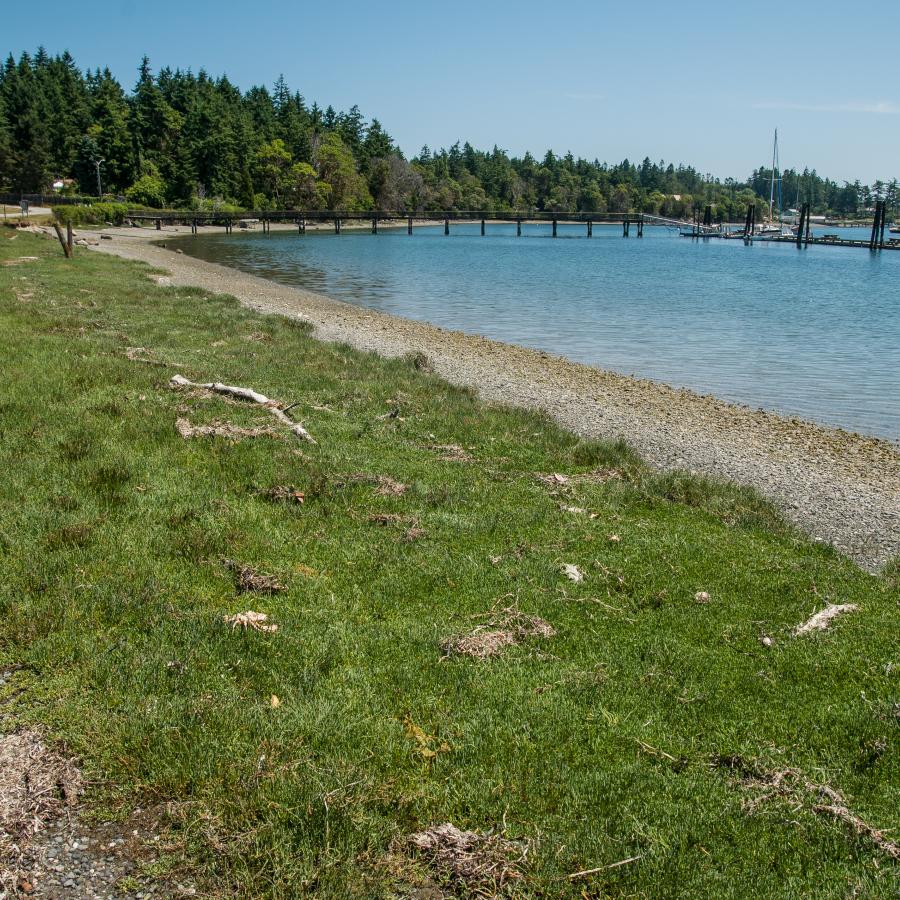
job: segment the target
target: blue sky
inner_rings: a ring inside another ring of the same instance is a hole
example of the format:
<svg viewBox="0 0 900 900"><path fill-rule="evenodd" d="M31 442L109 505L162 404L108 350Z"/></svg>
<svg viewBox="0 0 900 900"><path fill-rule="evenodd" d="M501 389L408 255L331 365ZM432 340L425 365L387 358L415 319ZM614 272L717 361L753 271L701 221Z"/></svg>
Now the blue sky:
<svg viewBox="0 0 900 900"><path fill-rule="evenodd" d="M359 2L144 0L5 2L0 24L0 51L18 53L42 44L53 54L68 48L81 68L107 65L128 89L133 85L141 55L148 54L155 70L166 65L226 75L242 88L274 81L280 73L309 99L344 109L357 102L365 115L378 117L407 154L468 139L476 146L542 154L547 149L611 161L650 158L692 163L703 172L742 178L769 158L773 128L779 127L783 166L809 167L838 180L900 178L900 1L858 3L825 1L704 3L682 0L659 2L446 0L442 2Z"/></svg>

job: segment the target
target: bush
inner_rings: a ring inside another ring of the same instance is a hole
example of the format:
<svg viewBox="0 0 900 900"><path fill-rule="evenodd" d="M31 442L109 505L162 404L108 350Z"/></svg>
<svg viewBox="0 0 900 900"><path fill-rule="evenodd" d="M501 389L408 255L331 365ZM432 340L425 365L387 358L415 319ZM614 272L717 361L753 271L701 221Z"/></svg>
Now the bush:
<svg viewBox="0 0 900 900"><path fill-rule="evenodd" d="M165 184L161 177L151 174L144 174L132 186L125 191L125 197L131 203L160 209L165 207Z"/></svg>
<svg viewBox="0 0 900 900"><path fill-rule="evenodd" d="M88 205L56 206L52 207L54 215L59 222L76 226L91 224L100 225L108 223L115 225L121 225L130 206L124 203L106 202L99 202Z"/></svg>

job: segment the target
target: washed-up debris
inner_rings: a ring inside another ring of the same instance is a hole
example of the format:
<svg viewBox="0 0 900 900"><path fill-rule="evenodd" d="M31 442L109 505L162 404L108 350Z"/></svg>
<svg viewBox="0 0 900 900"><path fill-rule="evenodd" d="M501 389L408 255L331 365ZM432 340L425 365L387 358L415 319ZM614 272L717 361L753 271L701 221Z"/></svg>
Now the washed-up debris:
<svg viewBox="0 0 900 900"><path fill-rule="evenodd" d="M226 558L222 560L222 565L234 574L238 591L243 593L250 592L272 594L283 591L285 587L279 582L275 576L259 572L251 567Z"/></svg>
<svg viewBox="0 0 900 900"><path fill-rule="evenodd" d="M564 486L570 483L570 479L568 476L558 473L552 473L548 474L537 474L537 479L545 484L552 486Z"/></svg>
<svg viewBox="0 0 900 900"><path fill-rule="evenodd" d="M297 436L306 441L315 444L316 442L306 429L299 423L295 422L287 416L287 412L292 406L284 407L260 393L248 388L228 385L219 382L205 383L196 383L176 374L170 381L170 385L174 388L199 388L241 400L245 400L265 407L279 422L287 427Z"/></svg>
<svg viewBox="0 0 900 900"><path fill-rule="evenodd" d="M489 613L489 621L464 634L452 636L440 644L446 658L452 655L464 655L480 659L484 659L499 655L508 647L522 642L532 637L546 638L552 637L557 632L550 624L541 618L524 614L514 607L508 607L497 613Z"/></svg>
<svg viewBox="0 0 900 900"><path fill-rule="evenodd" d="M153 350L143 347L127 347L124 354L129 361L145 363L150 365L159 366L166 365L157 359Z"/></svg>
<svg viewBox="0 0 900 900"><path fill-rule="evenodd" d="M581 507L574 506L570 506L562 504L559 508L562 511L575 515L586 515L589 519L594 520L599 517L599 513L593 512Z"/></svg>
<svg viewBox="0 0 900 900"><path fill-rule="evenodd" d="M424 831L411 835L409 841L427 862L439 879L473 896L496 897L512 882L521 879L529 848L526 842L510 840L498 834L462 831L449 822L433 826Z"/></svg>
<svg viewBox="0 0 900 900"><path fill-rule="evenodd" d="M240 440L246 438L254 438L264 436L277 438L281 435L277 430L269 426L247 427L242 427L216 421L208 425L193 425L187 418L179 417L175 424L176 429L183 438L188 439L199 437L220 437L233 440Z"/></svg>
<svg viewBox="0 0 900 900"><path fill-rule="evenodd" d="M305 501L305 496L304 492L292 486L282 485L277 485L270 488L258 491L258 495L267 499L273 502L283 502L302 505Z"/></svg>
<svg viewBox="0 0 900 900"><path fill-rule="evenodd" d="M386 526L393 525L403 521L405 517L398 514L390 514L380 513L369 515L368 520L371 523Z"/></svg>
<svg viewBox="0 0 900 900"><path fill-rule="evenodd" d="M859 608L856 604L830 604L793 629L793 635L800 636L816 631L823 631L828 629L835 618L843 614L855 611Z"/></svg>
<svg viewBox="0 0 900 900"><path fill-rule="evenodd" d="M233 630L240 628L244 630L254 630L267 633L275 633L278 629L278 625L268 621L268 615L264 613L249 610L242 613L224 616L223 621L231 626Z"/></svg>
<svg viewBox="0 0 900 900"><path fill-rule="evenodd" d="M387 476L383 475L377 475L374 479L378 486L375 492L382 496L401 496L405 494L408 488L406 485Z"/></svg>
<svg viewBox="0 0 900 900"><path fill-rule="evenodd" d="M426 449L439 453L439 458L443 461L469 462L474 459L465 448L455 444L436 444L432 445L428 445Z"/></svg>
<svg viewBox="0 0 900 900"><path fill-rule="evenodd" d="M753 795L744 802L744 808L751 815L767 802L780 799L790 804L792 808L803 807L817 815L836 819L854 831L857 835L865 837L879 850L893 860L900 860L900 843L889 838L884 831L877 829L852 812L840 792L828 785L812 781L797 769L789 768L770 770L757 766L738 755L713 757L713 766L729 770L738 777L740 786Z"/></svg>
<svg viewBox="0 0 900 900"><path fill-rule="evenodd" d="M580 583L584 581L585 576L581 569L577 565L568 563L562 566L562 573L570 580L575 583Z"/></svg>

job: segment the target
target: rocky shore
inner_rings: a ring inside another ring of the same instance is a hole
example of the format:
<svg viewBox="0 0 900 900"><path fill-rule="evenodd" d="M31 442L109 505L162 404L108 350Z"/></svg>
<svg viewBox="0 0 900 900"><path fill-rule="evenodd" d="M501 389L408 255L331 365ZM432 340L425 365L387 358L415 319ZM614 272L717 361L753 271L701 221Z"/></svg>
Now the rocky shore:
<svg viewBox="0 0 900 900"><path fill-rule="evenodd" d="M313 324L317 337L390 356L424 352L434 370L453 383L475 387L485 400L542 409L580 435L601 438L623 437L650 462L662 468L680 468L753 486L775 501L787 516L815 539L830 543L872 572L900 554L900 448L894 443L730 403L651 381L627 377L544 353L428 325L339 302L318 294L286 286L175 252L176 241L164 249L152 242L169 234L141 229L105 229L106 241L84 232L93 249L144 262L171 273L158 279L164 284L189 285L236 296L243 304L260 311L302 318Z"/></svg>

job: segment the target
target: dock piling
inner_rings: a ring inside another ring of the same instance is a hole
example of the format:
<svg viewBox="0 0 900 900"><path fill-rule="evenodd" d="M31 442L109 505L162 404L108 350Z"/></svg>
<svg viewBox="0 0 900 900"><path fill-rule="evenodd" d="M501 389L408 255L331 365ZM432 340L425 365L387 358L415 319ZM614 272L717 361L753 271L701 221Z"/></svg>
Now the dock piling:
<svg viewBox="0 0 900 900"><path fill-rule="evenodd" d="M481 236L485 236L485 220L483 217L481 220Z"/></svg>
<svg viewBox="0 0 900 900"><path fill-rule="evenodd" d="M518 217L517 222L517 237L521 237L522 235L522 219Z"/></svg>
<svg viewBox="0 0 900 900"><path fill-rule="evenodd" d="M558 221L555 216L552 221L552 237L555 238L557 237L557 229Z"/></svg>
<svg viewBox="0 0 900 900"><path fill-rule="evenodd" d="M413 219L411 215L410 217L409 215L407 224L408 228L408 235L412 235L413 233Z"/></svg>
<svg viewBox="0 0 900 900"><path fill-rule="evenodd" d="M377 234L378 232L378 228L377 219L378 218L373 216L372 221L372 234Z"/></svg>
<svg viewBox="0 0 900 900"><path fill-rule="evenodd" d="M445 218L444 223L444 234L445 236L449 236L450 232L449 225L449 218Z"/></svg>
<svg viewBox="0 0 900 900"><path fill-rule="evenodd" d="M588 220L587 225L587 237L590 238L592 237L592 233L593 223L591 220Z"/></svg>

